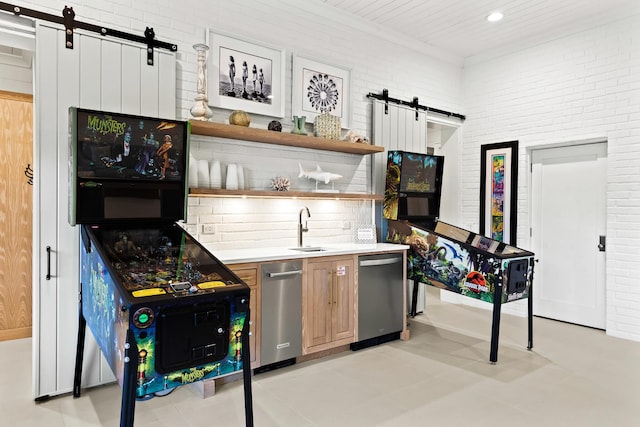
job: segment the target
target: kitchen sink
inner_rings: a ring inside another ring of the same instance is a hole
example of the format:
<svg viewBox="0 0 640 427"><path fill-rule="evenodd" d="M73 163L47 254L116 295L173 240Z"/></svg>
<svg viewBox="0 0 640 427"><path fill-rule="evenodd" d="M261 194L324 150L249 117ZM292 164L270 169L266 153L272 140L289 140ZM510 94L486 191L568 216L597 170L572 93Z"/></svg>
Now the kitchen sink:
<svg viewBox="0 0 640 427"><path fill-rule="evenodd" d="M297 247L295 248L290 248L290 250L298 251L303 252L317 252L324 251L328 250L322 247Z"/></svg>

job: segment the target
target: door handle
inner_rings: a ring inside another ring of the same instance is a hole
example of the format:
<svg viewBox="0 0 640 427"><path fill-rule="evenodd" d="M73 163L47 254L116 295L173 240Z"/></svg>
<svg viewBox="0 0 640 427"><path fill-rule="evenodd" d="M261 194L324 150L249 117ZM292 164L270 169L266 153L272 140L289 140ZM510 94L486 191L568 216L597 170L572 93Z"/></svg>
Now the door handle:
<svg viewBox="0 0 640 427"><path fill-rule="evenodd" d="M302 274L302 270L294 270L290 271L280 272L270 273L272 272L267 273L268 278L275 278L289 276L294 275L298 275Z"/></svg>
<svg viewBox="0 0 640 427"><path fill-rule="evenodd" d="M47 257L47 269L46 280L50 280L51 278L51 247L49 246L46 247Z"/></svg>
<svg viewBox="0 0 640 427"><path fill-rule="evenodd" d="M606 236L602 235L600 236L599 237L599 241L598 248L600 252L605 252L606 250Z"/></svg>

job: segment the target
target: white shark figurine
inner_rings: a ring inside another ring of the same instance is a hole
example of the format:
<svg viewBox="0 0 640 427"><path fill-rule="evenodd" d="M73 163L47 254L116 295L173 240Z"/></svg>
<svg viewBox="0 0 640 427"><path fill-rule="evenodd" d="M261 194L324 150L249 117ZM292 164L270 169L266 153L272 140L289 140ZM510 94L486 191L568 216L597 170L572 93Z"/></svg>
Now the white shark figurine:
<svg viewBox="0 0 640 427"><path fill-rule="evenodd" d="M316 170L312 170L306 171L304 170L299 162L299 178L304 177L309 179L313 179L320 182L327 184L332 181L342 178L342 175L337 174L323 171L318 164Z"/></svg>

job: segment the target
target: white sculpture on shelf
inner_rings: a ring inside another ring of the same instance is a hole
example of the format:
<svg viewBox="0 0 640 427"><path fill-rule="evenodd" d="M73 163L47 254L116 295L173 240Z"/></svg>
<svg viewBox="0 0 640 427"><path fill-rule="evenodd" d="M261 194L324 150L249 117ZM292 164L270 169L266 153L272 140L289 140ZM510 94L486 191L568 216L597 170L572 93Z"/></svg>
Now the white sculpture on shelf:
<svg viewBox="0 0 640 427"><path fill-rule="evenodd" d="M342 178L342 175L337 174L329 172L323 171L318 164L316 170L309 170L305 171L299 162L299 173L298 177L301 178L303 177L308 179L312 179L316 181L316 192L318 189L318 182L324 182L324 184L329 184L329 183ZM332 191L336 191L332 187Z"/></svg>
<svg viewBox="0 0 640 427"><path fill-rule="evenodd" d="M197 56L197 95L194 100L196 101L195 105L191 108L190 112L194 119L206 121L211 118L213 114L208 105L207 88L206 56L206 53L210 47L204 44L196 44L192 47L195 49Z"/></svg>

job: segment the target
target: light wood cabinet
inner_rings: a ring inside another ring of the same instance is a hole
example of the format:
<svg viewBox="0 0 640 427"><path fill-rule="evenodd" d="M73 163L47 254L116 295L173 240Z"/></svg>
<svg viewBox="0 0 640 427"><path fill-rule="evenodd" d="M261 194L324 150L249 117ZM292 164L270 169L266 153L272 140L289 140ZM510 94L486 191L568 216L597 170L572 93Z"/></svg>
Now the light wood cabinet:
<svg viewBox="0 0 640 427"><path fill-rule="evenodd" d="M233 272L249 286L250 290L250 300L249 304L250 314L250 334L249 339L251 368L254 369L260 366L260 315L260 282L259 265L256 263L248 263L246 264L237 264L227 265Z"/></svg>
<svg viewBox="0 0 640 427"><path fill-rule="evenodd" d="M355 337L356 307L356 295L355 256L342 256L340 257L324 257L307 260L303 281L303 354L308 354L352 343Z"/></svg>

